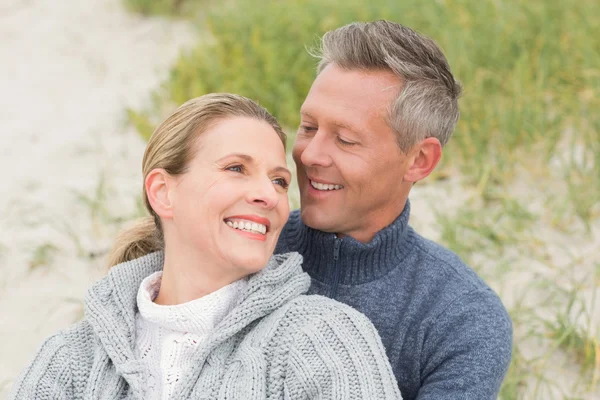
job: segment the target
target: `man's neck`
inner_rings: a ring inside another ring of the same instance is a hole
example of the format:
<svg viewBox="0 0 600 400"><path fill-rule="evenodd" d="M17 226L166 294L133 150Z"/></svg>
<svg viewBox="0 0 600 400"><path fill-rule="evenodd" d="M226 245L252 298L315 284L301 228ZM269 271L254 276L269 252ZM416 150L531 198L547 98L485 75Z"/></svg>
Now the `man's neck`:
<svg viewBox="0 0 600 400"><path fill-rule="evenodd" d="M276 253L298 252L304 257L303 268L314 280L330 284L333 276L339 285L359 285L384 277L390 270L399 266L411 251L415 236L408 225L411 204L407 201L405 208L399 216L386 227L377 232L370 242L362 243L352 237L337 239L333 233L328 233L311 228L303 223L300 213L294 212L283 231L277 248Z"/></svg>
<svg viewBox="0 0 600 400"><path fill-rule="evenodd" d="M404 209L408 198L404 198L399 202L397 207L387 210L374 218L370 215L367 219L364 224L353 230L345 232L336 232L335 234L337 238L341 238L349 236L357 241L365 244L371 242L377 233L389 226L398 218Z"/></svg>

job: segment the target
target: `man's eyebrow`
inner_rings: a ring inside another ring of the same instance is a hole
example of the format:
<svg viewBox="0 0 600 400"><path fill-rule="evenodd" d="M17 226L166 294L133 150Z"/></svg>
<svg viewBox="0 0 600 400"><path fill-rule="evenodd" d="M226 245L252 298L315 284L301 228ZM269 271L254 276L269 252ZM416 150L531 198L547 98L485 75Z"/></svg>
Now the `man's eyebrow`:
<svg viewBox="0 0 600 400"><path fill-rule="evenodd" d="M313 114L310 113L306 111L302 110L301 109L300 114L308 117L314 119L316 119Z"/></svg>
<svg viewBox="0 0 600 400"><path fill-rule="evenodd" d="M336 121L334 121L331 123L337 126L351 131L355 133L360 133L361 131L361 130L354 126L342 122Z"/></svg>
<svg viewBox="0 0 600 400"><path fill-rule="evenodd" d="M343 122L333 120L331 123L332 124L339 127L346 129L347 129L353 132L358 133L362 132L362 130L356 127ZM313 114L310 113L306 111L301 110L301 115L307 116L308 117L314 120L316 120L316 119Z"/></svg>
<svg viewBox="0 0 600 400"><path fill-rule="evenodd" d="M217 160L218 163L229 158L239 158L249 163L255 163L255 159L251 156L243 153L231 153ZM291 176L292 175L290 170L285 167L281 166L278 166L271 169L271 172L285 173Z"/></svg>

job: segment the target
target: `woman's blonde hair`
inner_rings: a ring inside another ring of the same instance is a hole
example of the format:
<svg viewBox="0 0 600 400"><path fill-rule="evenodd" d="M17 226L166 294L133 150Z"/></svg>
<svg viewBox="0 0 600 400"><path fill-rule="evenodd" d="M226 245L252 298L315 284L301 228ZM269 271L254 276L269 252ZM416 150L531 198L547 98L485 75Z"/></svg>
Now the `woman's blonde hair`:
<svg viewBox="0 0 600 400"><path fill-rule="evenodd" d="M215 93L202 96L188 101L182 105L160 125L156 129L150 138L144 154L142 163L143 183L152 169L161 168L173 176L185 173L190 162L195 156L195 145L201 134L222 120L233 117L247 117L266 122L273 128L286 148L286 136L275 118L265 109L252 100L238 95L221 93ZM109 255L109 267L143 256L152 252L164 249L164 241L160 218L154 211L149 203L144 182L143 193L145 206L150 215L137 222L132 228L126 230L119 235Z"/></svg>

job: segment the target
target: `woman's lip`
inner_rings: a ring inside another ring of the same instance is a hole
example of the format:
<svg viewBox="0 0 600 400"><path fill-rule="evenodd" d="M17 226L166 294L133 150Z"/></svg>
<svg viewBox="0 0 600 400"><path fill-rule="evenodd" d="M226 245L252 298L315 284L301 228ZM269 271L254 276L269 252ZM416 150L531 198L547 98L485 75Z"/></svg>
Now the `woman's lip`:
<svg viewBox="0 0 600 400"><path fill-rule="evenodd" d="M241 235L248 237L248 238L260 241L265 241L266 239L266 235L259 234L255 233L232 228L233 230Z"/></svg>
<svg viewBox="0 0 600 400"><path fill-rule="evenodd" d="M234 216L230 216L225 218L225 220L229 220L238 219L246 220L261 224L266 226L267 230L268 231L270 227L270 221L266 218L255 215L236 215Z"/></svg>

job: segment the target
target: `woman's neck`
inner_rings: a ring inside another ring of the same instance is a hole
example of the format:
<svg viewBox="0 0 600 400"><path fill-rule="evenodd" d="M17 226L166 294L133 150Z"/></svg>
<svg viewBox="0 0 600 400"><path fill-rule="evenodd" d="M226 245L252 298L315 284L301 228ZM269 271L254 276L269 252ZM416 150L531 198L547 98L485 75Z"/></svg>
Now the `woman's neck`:
<svg viewBox="0 0 600 400"><path fill-rule="evenodd" d="M154 302L160 305L173 305L185 303L202 297L214 292L244 277L229 270L225 267L218 265L213 261L203 259L199 253L193 250L168 247L165 250L164 264L160 290Z"/></svg>

